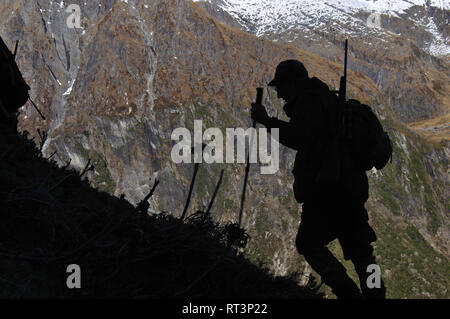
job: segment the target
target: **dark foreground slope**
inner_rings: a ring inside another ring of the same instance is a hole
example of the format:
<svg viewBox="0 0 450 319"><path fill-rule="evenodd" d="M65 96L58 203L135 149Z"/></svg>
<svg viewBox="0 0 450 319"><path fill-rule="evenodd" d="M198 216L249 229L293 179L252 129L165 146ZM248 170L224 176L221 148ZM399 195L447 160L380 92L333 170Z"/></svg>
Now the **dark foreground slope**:
<svg viewBox="0 0 450 319"><path fill-rule="evenodd" d="M123 198L117 198L93 188L74 171L61 168L41 156L33 141L28 140L26 135L20 135L0 124L0 207L0 298L70 298L113 297L152 298L203 297L215 298L230 297L286 298L321 298L312 288L297 286L295 278L274 278L269 272L230 252L227 243L231 227L219 226L208 220L202 222L202 214L193 214L185 223L166 215L150 216L137 209ZM67 268L71 263L81 266L81 289L67 289L66 282L68 275Z"/></svg>

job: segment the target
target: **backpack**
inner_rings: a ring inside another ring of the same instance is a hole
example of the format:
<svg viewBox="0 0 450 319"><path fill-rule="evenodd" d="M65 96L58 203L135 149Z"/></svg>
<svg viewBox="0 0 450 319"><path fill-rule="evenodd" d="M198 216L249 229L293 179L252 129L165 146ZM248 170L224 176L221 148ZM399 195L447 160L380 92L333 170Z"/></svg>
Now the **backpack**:
<svg viewBox="0 0 450 319"><path fill-rule="evenodd" d="M15 54L13 55L0 36L0 101L4 108L10 113L14 113L27 102L29 96L28 92L30 88L25 81L15 61Z"/></svg>
<svg viewBox="0 0 450 319"><path fill-rule="evenodd" d="M365 171L371 170L374 166L378 170L384 168L390 158L392 164L392 145L389 136L384 130L379 120L370 107L350 98L341 108L339 130L340 138L347 146L350 151L351 156L356 166Z"/></svg>

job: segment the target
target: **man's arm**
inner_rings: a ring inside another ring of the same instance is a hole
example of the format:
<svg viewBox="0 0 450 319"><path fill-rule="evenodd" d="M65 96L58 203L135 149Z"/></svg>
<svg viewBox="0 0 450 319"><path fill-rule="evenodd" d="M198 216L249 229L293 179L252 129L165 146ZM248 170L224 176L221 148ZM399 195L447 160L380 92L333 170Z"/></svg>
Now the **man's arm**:
<svg viewBox="0 0 450 319"><path fill-rule="evenodd" d="M286 122L278 119L274 117L269 117L264 107L255 103L252 103L252 110L251 108L252 119L261 124L265 126L269 129L269 134L271 128L279 128L279 138L278 142L292 149L299 150L299 144L298 146L299 138L299 131L297 127L291 122Z"/></svg>
<svg viewBox="0 0 450 319"><path fill-rule="evenodd" d="M323 122L323 102L323 95L318 95L316 103L304 105L295 107L293 111L292 117L290 122L286 122L274 117L269 117L264 107L252 103L252 117L258 122L266 126L269 130L272 128L279 128L279 142L284 145L297 151L307 149L311 144L316 142L317 138L322 135L324 131Z"/></svg>
<svg viewBox="0 0 450 319"><path fill-rule="evenodd" d="M271 128L279 128L279 142L284 145L292 149L299 150L299 140L300 142L299 132L298 128L293 124L289 122L282 121L275 117L270 117L262 124L267 127L269 132Z"/></svg>

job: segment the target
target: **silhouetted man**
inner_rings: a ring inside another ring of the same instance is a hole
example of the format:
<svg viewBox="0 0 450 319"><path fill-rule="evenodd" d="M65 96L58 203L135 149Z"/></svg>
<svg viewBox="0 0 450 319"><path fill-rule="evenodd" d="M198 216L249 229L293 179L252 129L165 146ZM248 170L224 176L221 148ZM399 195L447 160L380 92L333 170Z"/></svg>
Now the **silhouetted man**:
<svg viewBox="0 0 450 319"><path fill-rule="evenodd" d="M297 250L320 276L323 282L330 286L338 298L385 298L385 289L382 283L380 288L368 288L367 279L371 272L367 272L367 265L376 264L371 243L376 240L376 235L368 223L368 215L364 205L368 198L368 180L364 170L358 169L345 147L339 140L337 132L338 120L338 100L336 95L330 91L327 85L315 77L309 78L308 73L302 63L296 60L288 60L280 63L277 67L274 79L268 84L276 89L278 98L282 98L286 103L283 108L290 121L286 122L269 116L263 106L252 104L252 118L268 128L279 127L279 142L288 147L297 150L293 171L295 180L293 185L295 197L299 203L303 203L301 221L296 240ZM337 238L343 248L344 258L352 260L360 280L361 291L352 279L348 276L344 267L331 253L325 245Z"/></svg>

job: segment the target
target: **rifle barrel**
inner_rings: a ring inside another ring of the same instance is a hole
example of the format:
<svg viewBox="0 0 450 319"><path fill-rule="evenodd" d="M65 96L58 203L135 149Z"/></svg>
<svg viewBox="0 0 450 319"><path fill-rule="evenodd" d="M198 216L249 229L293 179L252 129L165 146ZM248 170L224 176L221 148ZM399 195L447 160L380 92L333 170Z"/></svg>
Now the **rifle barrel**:
<svg viewBox="0 0 450 319"><path fill-rule="evenodd" d="M347 63L348 45L348 39L346 39L345 42L345 50L344 67L344 83L343 98L344 102L346 99L346 89L347 71Z"/></svg>

